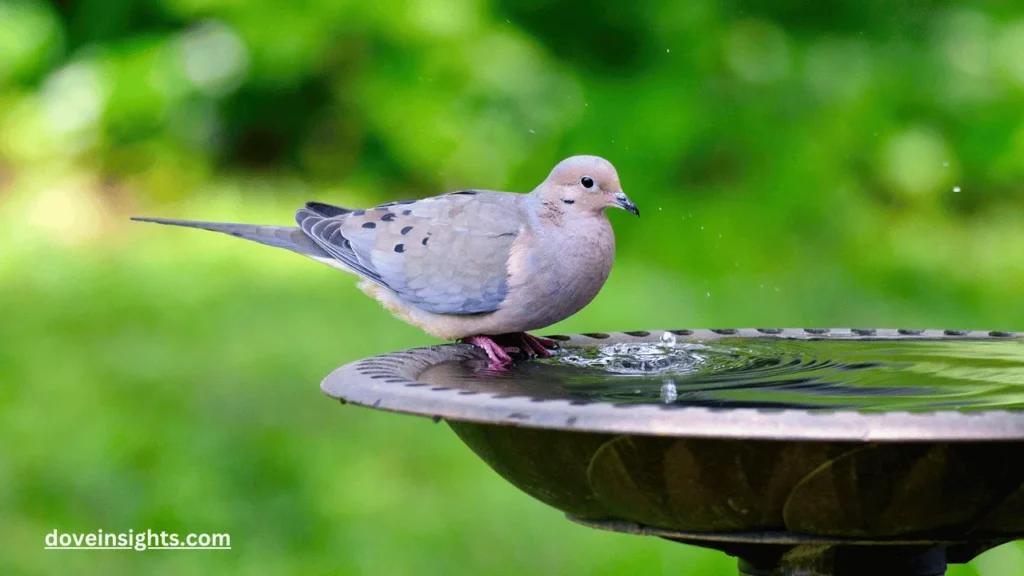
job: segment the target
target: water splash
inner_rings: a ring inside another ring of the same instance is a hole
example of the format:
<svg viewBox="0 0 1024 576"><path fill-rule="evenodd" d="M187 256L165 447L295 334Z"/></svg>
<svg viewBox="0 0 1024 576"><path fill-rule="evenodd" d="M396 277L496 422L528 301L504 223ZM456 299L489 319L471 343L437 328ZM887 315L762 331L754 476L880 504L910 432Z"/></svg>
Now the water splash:
<svg viewBox="0 0 1024 576"><path fill-rule="evenodd" d="M689 344L677 345L674 336L668 340L663 340L657 343L620 343L599 348L594 352L584 355L572 355L560 357L559 362L569 365L588 368L600 368L609 372L623 374L647 374L663 372L684 373L696 370L698 365L703 361L703 357L694 352L706 347L700 344Z"/></svg>

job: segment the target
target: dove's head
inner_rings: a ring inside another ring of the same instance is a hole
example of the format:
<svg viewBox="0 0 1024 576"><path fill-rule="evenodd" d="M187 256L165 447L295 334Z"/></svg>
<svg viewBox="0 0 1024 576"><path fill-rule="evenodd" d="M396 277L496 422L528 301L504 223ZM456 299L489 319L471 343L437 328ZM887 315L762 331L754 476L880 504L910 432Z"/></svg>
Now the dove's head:
<svg viewBox="0 0 1024 576"><path fill-rule="evenodd" d="M572 156L556 165L545 181L536 191L542 198L545 203L561 206L564 212L603 212L606 208L615 207L630 211L639 217L639 211L635 204L622 191L617 173L613 165L605 159L595 156Z"/></svg>

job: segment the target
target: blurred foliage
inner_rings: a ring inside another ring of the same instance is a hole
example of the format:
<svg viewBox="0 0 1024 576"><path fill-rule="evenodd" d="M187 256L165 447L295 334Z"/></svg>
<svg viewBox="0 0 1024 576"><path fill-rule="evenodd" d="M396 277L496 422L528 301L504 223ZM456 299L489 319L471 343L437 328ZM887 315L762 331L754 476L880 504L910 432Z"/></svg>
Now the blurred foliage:
<svg viewBox="0 0 1024 576"><path fill-rule="evenodd" d="M468 187L528 190L562 157L577 153L601 154L617 164L626 190L644 212L640 221L612 214L621 247L613 277L592 306L552 330L571 331L754 325L1024 329L1024 10L1018 0L924 1L843 0L836 2L721 0L569 3L534 0L299 0L0 0L0 512L0 573L446 573L731 574L735 564L723 555L663 542L585 531L502 482L440 425L338 406L320 395L315 383L332 368L362 356L432 342L362 297L349 278L294 256L208 234L127 225L127 213L257 222L288 222L295 205L309 198L356 206ZM152 529L232 533L233 552L41 552L43 535L55 528L68 531ZM1010 544L950 573L992 576L1024 573L1024 548Z"/></svg>

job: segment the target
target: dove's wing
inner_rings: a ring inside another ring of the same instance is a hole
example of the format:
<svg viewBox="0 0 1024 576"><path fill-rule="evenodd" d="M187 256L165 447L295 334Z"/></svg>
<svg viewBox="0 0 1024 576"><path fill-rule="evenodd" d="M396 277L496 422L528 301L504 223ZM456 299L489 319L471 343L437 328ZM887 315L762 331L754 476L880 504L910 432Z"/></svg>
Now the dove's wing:
<svg viewBox="0 0 1024 576"><path fill-rule="evenodd" d="M521 207L522 195L502 192L464 191L421 200L390 203L366 210L351 210L321 205L308 205L296 213L296 222L319 246L360 275L395 292L402 300L428 312L458 315L480 314L496 311L508 293L507 275L511 246L520 233L525 221Z"/></svg>

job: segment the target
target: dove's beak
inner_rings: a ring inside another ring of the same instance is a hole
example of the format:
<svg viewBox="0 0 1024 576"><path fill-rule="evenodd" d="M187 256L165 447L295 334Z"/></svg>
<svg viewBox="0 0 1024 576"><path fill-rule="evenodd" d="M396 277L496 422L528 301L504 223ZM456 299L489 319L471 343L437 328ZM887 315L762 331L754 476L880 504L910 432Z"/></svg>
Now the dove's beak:
<svg viewBox="0 0 1024 576"><path fill-rule="evenodd" d="M614 195L617 205L617 206L638 216L640 215L639 209L637 207L623 192L619 192Z"/></svg>

